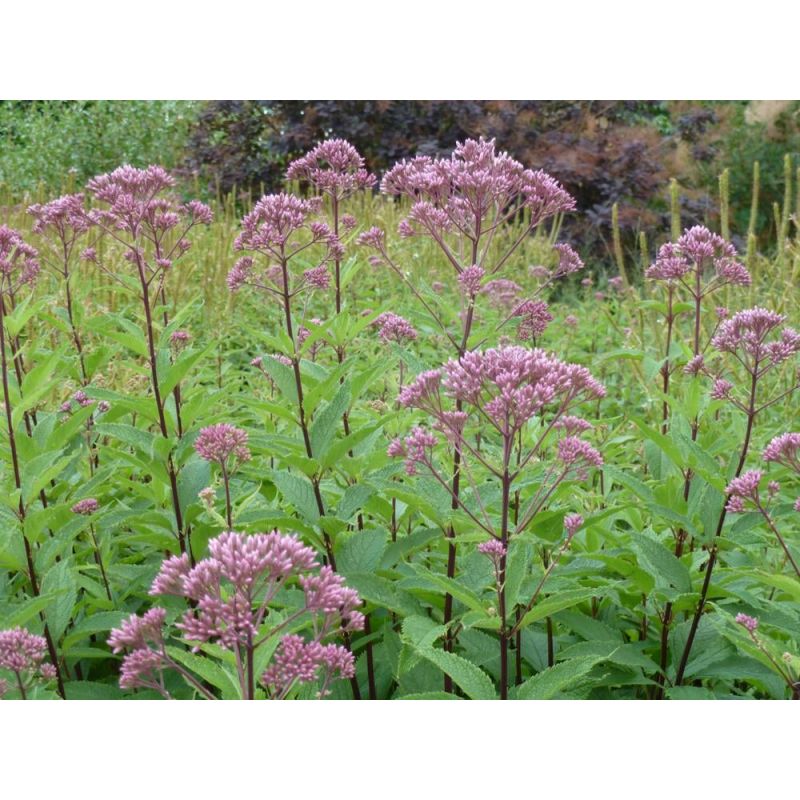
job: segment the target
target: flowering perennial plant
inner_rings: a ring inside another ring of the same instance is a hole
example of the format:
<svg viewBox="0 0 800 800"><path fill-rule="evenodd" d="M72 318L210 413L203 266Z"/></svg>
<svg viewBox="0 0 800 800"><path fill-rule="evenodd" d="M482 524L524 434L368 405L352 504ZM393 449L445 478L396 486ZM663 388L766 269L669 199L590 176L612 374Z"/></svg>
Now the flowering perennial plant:
<svg viewBox="0 0 800 800"><path fill-rule="evenodd" d="M210 225L214 216L208 206L196 200L180 204L170 191L175 185L175 179L160 166L152 165L144 169L124 165L109 173L97 176L88 182L87 189L99 206L87 212L87 219L120 247L135 276L134 284L142 304L151 389L155 402L160 434L165 439L170 439L166 398L162 391L163 376L159 374L159 361L154 316L156 306L162 304L164 327L169 325L165 281L172 272L176 263L191 247L190 232L199 225ZM178 468L170 451L166 459L177 538L182 552L191 552L190 530L185 523L178 485ZM90 257L111 279L128 286L126 271L99 261L93 252ZM183 435L180 386L177 381L172 389L175 409L175 425L178 438Z"/></svg>
<svg viewBox="0 0 800 800"><path fill-rule="evenodd" d="M0 670L6 670L12 674L21 699L26 699L32 688L39 683L47 683L56 679L56 668L44 660L48 645L45 638L31 633L23 628L17 627L0 631ZM8 682L3 679L0 683L0 698L8 692Z"/></svg>
<svg viewBox="0 0 800 800"><path fill-rule="evenodd" d="M43 245L40 252L41 261L63 280L65 299L65 308L73 342L79 363L81 381L85 386L89 381L82 337L79 331L77 316L79 305L74 304L71 284L75 268L82 252L86 250L83 246L86 235L94 225L86 211L83 193L60 196L44 204L29 205L28 212L34 218L33 233L38 235Z"/></svg>
<svg viewBox="0 0 800 800"><path fill-rule="evenodd" d="M351 678L355 673L352 652L337 643L325 642L343 631L361 630L364 622L357 593L344 585L343 579L326 566L319 568L314 551L304 545L295 537L274 532L249 535L228 530L209 542L209 556L192 567L186 554L165 560L149 591L152 596L178 596L190 605L176 625L180 641L205 658L215 653L214 644L232 656L240 697L253 700L260 696L284 700L302 684L319 681L318 697L326 696L331 681L337 677ZM216 699L214 692L195 675L206 676L204 669L192 670L193 659L183 656L184 650L169 644L173 637L164 608L154 607L141 616L133 615L110 633L109 644L116 653L125 652L120 674L120 686L125 689L148 688L167 698L173 697L165 675L169 669L181 675L203 698ZM302 589L303 603L293 607L288 590L295 585ZM270 665L265 667L263 656L278 647ZM261 682L265 694L257 693L256 684ZM297 632L309 629L307 638Z"/></svg>
<svg viewBox="0 0 800 800"><path fill-rule="evenodd" d="M564 432L584 430L589 423L579 424L569 412L585 401L601 399L606 391L584 367L564 362L542 350L511 346L483 351L472 351L436 370L421 373L398 397L401 407L423 410L433 421L432 429L415 427L406 438L393 440L388 449L389 456L404 458L407 475L414 475L421 466L453 497L454 507L463 511L472 523L492 538L480 550L496 560L500 627L501 697L508 697L508 643L522 623L511 626L505 604L506 551L512 538L522 533L548 504L563 481L587 479L589 469L603 465L601 454L591 445L571 432L559 439L533 495L521 507L516 497L515 522L510 518L516 483L533 459L541 459L548 436L560 422ZM465 477L473 491L467 501L443 475L434 454L439 445L463 453L458 478ZM583 520L575 515L564 521L569 541ZM501 492L499 508L493 508L489 498L498 484ZM535 418L541 421L539 427L529 425ZM489 439L497 441L492 448L485 442Z"/></svg>

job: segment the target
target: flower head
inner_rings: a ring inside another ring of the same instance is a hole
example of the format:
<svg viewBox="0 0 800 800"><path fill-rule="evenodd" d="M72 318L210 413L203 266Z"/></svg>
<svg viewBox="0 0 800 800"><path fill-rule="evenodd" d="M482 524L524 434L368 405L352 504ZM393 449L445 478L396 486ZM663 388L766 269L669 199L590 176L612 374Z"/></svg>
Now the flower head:
<svg viewBox="0 0 800 800"><path fill-rule="evenodd" d="M286 176L288 180L306 180L322 191L341 198L357 190L368 188L375 183L376 178L365 169L364 159L352 145L343 139L329 139L317 145L303 157L292 162L289 166Z"/></svg>
<svg viewBox="0 0 800 800"><path fill-rule="evenodd" d="M564 526L568 539L571 539L584 524L584 519L580 514L575 513L564 516Z"/></svg>
<svg viewBox="0 0 800 800"><path fill-rule="evenodd" d="M753 634L756 630L758 626L758 619L740 612L735 618L735 622L745 628L749 633Z"/></svg>
<svg viewBox="0 0 800 800"><path fill-rule="evenodd" d="M411 341L417 339L417 332L413 326L404 318L391 312L386 312L381 314L373 321L372 326L378 328L379 338L384 342L396 342Z"/></svg>
<svg viewBox="0 0 800 800"><path fill-rule="evenodd" d="M194 446L196 451L204 460L217 462L222 466L227 466L228 460L232 457L238 462L243 462L250 459L250 452L247 446L248 437L247 432L229 424L221 423L201 429Z"/></svg>
<svg viewBox="0 0 800 800"><path fill-rule="evenodd" d="M778 463L790 468L800 473L800 433L784 433L772 439L764 450L763 455L764 461Z"/></svg>
<svg viewBox="0 0 800 800"><path fill-rule="evenodd" d="M553 319L546 302L542 301L526 300L518 306L514 312L513 316L522 318L517 331L519 338L523 341L533 340L541 336Z"/></svg>
<svg viewBox="0 0 800 800"><path fill-rule="evenodd" d="M0 668L6 669L19 673L38 670L46 654L47 644L43 637L33 634L21 627L0 631Z"/></svg>
<svg viewBox="0 0 800 800"><path fill-rule="evenodd" d="M0 225L0 293L13 292L23 285L33 285L37 280L40 270L37 250L25 242L23 238L19 232L4 225Z"/></svg>
<svg viewBox="0 0 800 800"><path fill-rule="evenodd" d="M85 498L74 504L71 509L73 513L81 515L90 515L96 512L99 507L98 501L94 498Z"/></svg>

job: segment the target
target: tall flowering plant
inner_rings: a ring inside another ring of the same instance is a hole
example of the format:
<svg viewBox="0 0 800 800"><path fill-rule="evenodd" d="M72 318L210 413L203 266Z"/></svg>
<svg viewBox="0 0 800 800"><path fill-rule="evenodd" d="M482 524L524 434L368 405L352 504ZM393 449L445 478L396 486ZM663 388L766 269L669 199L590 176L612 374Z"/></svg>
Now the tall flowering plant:
<svg viewBox="0 0 800 800"><path fill-rule="evenodd" d="M52 681L56 678L56 667L44 660L48 647L46 639L31 633L26 629L17 627L0 631L0 675L4 673L13 675L11 687L17 690L20 699L27 699L31 689L40 684ZM0 698L7 694L10 687L7 678L0 678Z"/></svg>
<svg viewBox="0 0 800 800"><path fill-rule="evenodd" d="M329 566L319 567L314 551L302 544L297 538L274 531L249 535L228 530L209 542L209 556L192 566L186 553L165 560L150 589L150 595L180 597L188 607L174 627L167 623L167 609L156 606L140 616L134 614L110 633L108 642L115 653L125 653L120 672L120 686L124 689L150 688L169 700L175 695L167 673L176 673L204 699L217 699L214 689L224 692L235 685L241 699L286 699L303 684L318 684L317 697L327 696L332 679L354 677L354 659L349 649L332 641L338 635L364 627L359 598ZM298 604L291 590L299 586L303 600ZM228 654L233 667L232 676L227 669ZM216 669L208 663L214 659L220 662Z"/></svg>
<svg viewBox="0 0 800 800"><path fill-rule="evenodd" d="M461 332L450 332L440 313L416 286L414 280L390 254L384 231L376 227L360 235L358 243L376 250L375 263L387 265L404 283L444 333L458 358L469 352L478 301L484 300L495 306L500 298L512 298L503 310L503 318L495 333L512 319L520 318L519 333L522 339L536 340L552 319L545 302L517 297L517 284L500 274L526 239L547 220L574 209L575 201L554 178L540 170L529 170L506 153L497 151L494 139L460 142L448 158L421 156L399 162L382 177L381 192L406 199L412 204L407 218L400 223L399 233L402 238L424 237L434 243L456 275L461 301ZM568 245L556 245L558 265L551 271L546 269L539 292L556 279L580 270L584 264ZM461 449L457 441L454 448L451 479L452 507L456 509L460 492ZM453 528L445 532L450 541L448 549L448 578L454 578L456 554ZM446 594L445 624L452 614L452 595ZM448 650L454 645L449 630L445 644ZM525 221L520 227L510 224L521 216ZM446 675L445 690L453 689L451 679Z"/></svg>
<svg viewBox="0 0 800 800"><path fill-rule="evenodd" d="M674 242L666 243L659 249L656 260L645 271L645 279L658 282L665 294L663 309L665 318L664 353L660 369L662 397L661 431L666 436L669 430L671 381L676 371L684 364L686 374L695 374L712 337L729 313L724 306L715 306L711 325L704 325L703 313L712 297L726 286L750 286L751 278L732 244L702 225L688 229ZM673 616L673 603L668 602L663 613L660 662L661 672L656 678L663 685L669 650L669 632ZM679 527L675 533L675 556L680 558L684 550L687 534L685 529ZM689 499L693 478L689 469L684 472L684 501ZM696 416L691 421L691 439L697 441L700 421ZM681 323L687 313L691 315L688 330L683 330ZM676 346L685 351L679 355L675 353Z"/></svg>
<svg viewBox="0 0 800 800"><path fill-rule="evenodd" d="M542 350L513 346L470 352L447 363L442 369L422 373L400 393L400 406L421 410L434 422L431 428L415 427L407 437L391 442L389 456L404 458L407 474L413 475L422 467L450 494L456 508L464 512L472 524L489 538L480 550L494 561L497 581L500 655L500 695L504 700L508 695L508 645L535 601L537 592L514 624L510 619L505 592L507 550L512 538L522 533L548 504L561 483L587 477L589 469L602 465L602 455L579 435L591 426L569 413L583 402L603 398L605 390L584 367L564 362ZM515 486L533 460L544 458L545 445L552 432L561 432L537 488L518 511L516 525L511 517ZM435 453L441 444L450 454L457 447L463 454L461 470L472 490L471 495L457 494L442 472ZM583 521L573 516L565 527L570 540ZM513 461L515 443L522 439L522 456L518 464ZM499 506L493 504L490 498L499 484L500 492ZM481 445L475 439L476 431L481 433Z"/></svg>
<svg viewBox="0 0 800 800"><path fill-rule="evenodd" d="M343 139L330 139L320 143L301 158L292 162L287 171L287 179L307 182L328 201L331 226L334 236L340 240L343 232L354 228L357 222L351 214L342 214L342 203L356 192L370 188L375 184L376 178L366 170L364 159L352 145ZM335 311L340 314L342 306L342 285L341 266L344 250L336 249L333 253ZM339 361L343 360L340 352Z"/></svg>
<svg viewBox="0 0 800 800"><path fill-rule="evenodd" d="M19 418L15 412L15 400L19 399L22 379L18 373L14 376L17 380L16 392L12 393L12 365L8 359L12 354L12 346L8 329L8 315L22 292L29 291L35 284L40 272L40 264L37 250L23 239L18 231L3 225L0 229L0 368L2 383L5 424L8 441L14 490L18 497L16 513L20 524L20 533L23 543L28 581L34 596L40 596L41 584L37 571L35 546L24 533L25 523L30 511L29 505L31 498L26 497L23 488L23 466L17 440ZM64 696L63 681L54 639L44 618L44 640L55 672L59 693ZM45 504L44 494L39 494Z"/></svg>
<svg viewBox="0 0 800 800"><path fill-rule="evenodd" d="M311 421L307 412L301 369L301 348L311 346L307 336L301 337L301 326L295 316L297 299L307 292L328 289L330 282L329 263L342 252L340 241L327 224L316 219L321 201L318 197L307 201L285 193L264 196L242 220L242 230L235 242L236 250L255 254L241 257L227 275L227 285L232 292L247 286L259 290L281 307L286 336L284 352L278 355L290 362L298 425L301 431L306 457L315 458L311 437ZM311 477L318 514L324 516L325 506L320 487L320 475ZM296 271L294 261L300 261L310 254L315 254L315 266ZM336 566L331 539L325 532L326 553L330 564ZM271 359L259 362L262 367L268 362L273 369L283 366L279 360Z"/></svg>
<svg viewBox="0 0 800 800"><path fill-rule="evenodd" d="M713 378L712 398L729 404L746 416L745 433L732 480L725 491L729 501L721 510L713 535L699 600L676 673L676 684L681 685L700 621L704 611L713 572L719 552L719 543L728 510L738 511L742 497L748 497L755 502L760 474L753 472L746 477L742 474L751 445L756 421L761 413L792 394L800 385L800 378L795 370L789 370L783 385L776 386L771 376L800 352L800 335L792 328L784 326L785 315L757 307L739 312L721 324L711 343L722 357L724 369L717 369L707 365L702 354L690 362L686 369ZM736 378L736 383L727 379L724 374Z"/></svg>
<svg viewBox="0 0 800 800"><path fill-rule="evenodd" d="M99 261L95 252L86 256L115 281L125 286L133 286L142 305L151 390L154 398L159 432L166 441L171 437L167 400L162 390L164 376L159 373L158 344L155 311L161 304L164 326L168 325L165 282L179 260L191 248L190 233L199 225L209 225L212 220L212 213L209 207L197 200L180 204L170 192L175 183L174 178L160 166L151 165L144 170L127 165L89 180L87 187L98 206L87 213L87 219L119 245L134 277L130 280L127 270ZM170 451L166 459L176 529L175 534L182 552L191 552L190 532L185 523L178 488L178 468ZM183 435L180 388L177 382L172 388L174 403L174 427L178 437Z"/></svg>
<svg viewBox="0 0 800 800"><path fill-rule="evenodd" d="M63 283L65 309L71 338L78 358L80 382L86 386L89 381L83 340L79 327L79 304L74 303L73 292L74 274L80 259L87 250L90 257L96 252L84 245L93 224L85 210L84 195L80 193L62 196L43 204L34 204L28 207L28 212L34 219L33 232L38 235L42 245L39 249L40 259Z"/></svg>

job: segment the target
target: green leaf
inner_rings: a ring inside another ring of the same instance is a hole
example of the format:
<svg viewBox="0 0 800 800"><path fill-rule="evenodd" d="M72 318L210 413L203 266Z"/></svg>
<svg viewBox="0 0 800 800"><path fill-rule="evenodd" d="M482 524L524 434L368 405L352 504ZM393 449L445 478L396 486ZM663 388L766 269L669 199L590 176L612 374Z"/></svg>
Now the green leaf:
<svg viewBox="0 0 800 800"><path fill-rule="evenodd" d="M436 649L425 641L416 642L410 634L414 618L405 620L403 627L403 638L421 657L433 664L450 677L470 699L483 700L496 699L495 687L488 675L475 665L456 654Z"/></svg>
<svg viewBox="0 0 800 800"><path fill-rule="evenodd" d="M386 547L386 530L373 530L356 531L346 539L338 549L336 553L337 570L345 576L352 572L368 573L372 572L378 567Z"/></svg>
<svg viewBox="0 0 800 800"><path fill-rule="evenodd" d="M43 593L38 596L28 600L18 606L14 607L13 612L7 615L2 618L2 628L12 628L18 626L23 626L45 609L52 601L55 595L54 593Z"/></svg>
<svg viewBox="0 0 800 800"><path fill-rule="evenodd" d="M312 523L316 523L320 517L312 484L308 479L293 473L278 471L272 471L271 478L285 500L289 503L304 517Z"/></svg>
<svg viewBox="0 0 800 800"><path fill-rule="evenodd" d="M603 656L585 656L562 662L539 673L530 678L521 685L517 691L517 698L527 700L538 700L551 699L573 685L590 672L593 667L605 659Z"/></svg>
<svg viewBox="0 0 800 800"><path fill-rule="evenodd" d="M558 612L600 595L604 592L599 589L576 589L560 592L536 603L532 609L526 613L521 622L520 627L524 627Z"/></svg>
<svg viewBox="0 0 800 800"><path fill-rule="evenodd" d="M58 641L69 623L77 596L77 583L72 564L70 559L65 559L56 563L45 575L41 587L42 593L52 595L53 599L46 609L46 616L49 628L54 641Z"/></svg>
<svg viewBox="0 0 800 800"><path fill-rule="evenodd" d="M431 572L420 566L417 570L418 575L425 581L432 584L440 589L444 594L449 594L472 610L488 617L486 606L474 592L456 580L440 575Z"/></svg>
<svg viewBox="0 0 800 800"><path fill-rule="evenodd" d="M369 498L375 493L375 489L371 485L363 483L358 483L347 487L337 507L336 516L343 521L349 521L364 505Z"/></svg>
<svg viewBox="0 0 800 800"><path fill-rule="evenodd" d="M161 379L160 384L162 396L166 397L181 381L197 362L209 352L211 345L203 349L189 352L182 354L178 361L171 365Z"/></svg>
<svg viewBox="0 0 800 800"><path fill-rule="evenodd" d="M129 445L149 458L152 458L155 450L155 436L154 434L127 424L117 423L99 423L95 425L95 431L102 436L108 436Z"/></svg>
<svg viewBox="0 0 800 800"><path fill-rule="evenodd" d="M194 675L199 677L221 691L224 699L235 699L241 697L241 689L228 673L212 660L173 646L167 646L166 650L169 656L190 670Z"/></svg>
<svg viewBox="0 0 800 800"><path fill-rule="evenodd" d="M329 403L315 413L310 432L312 452L316 458L320 459L324 457L329 446L342 422L342 417L349 407L350 399L350 384L346 379L339 387L336 393Z"/></svg>
<svg viewBox="0 0 800 800"><path fill-rule="evenodd" d="M633 536L631 540L632 545L639 557L640 564L662 585L666 582L680 592L687 593L692 592L692 582L688 567L682 562L660 542L645 535L639 534Z"/></svg>

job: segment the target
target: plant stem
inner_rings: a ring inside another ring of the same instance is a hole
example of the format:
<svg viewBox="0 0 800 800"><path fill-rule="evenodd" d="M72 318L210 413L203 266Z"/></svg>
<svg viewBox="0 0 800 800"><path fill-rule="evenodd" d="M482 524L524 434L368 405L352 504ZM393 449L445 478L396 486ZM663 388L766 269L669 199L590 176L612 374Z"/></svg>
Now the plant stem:
<svg viewBox="0 0 800 800"><path fill-rule="evenodd" d="M145 315L147 343L149 356L152 388L156 404L161 435L165 439L170 439L159 384L154 330L150 300L149 287L142 258L138 251L134 251L136 255L136 260L142 292L142 298ZM167 459L167 469L169 477L173 509L176 522L178 542L182 553L188 553L193 565L194 559L190 543L184 529L177 482L177 474L171 453Z"/></svg>
<svg viewBox="0 0 800 800"><path fill-rule="evenodd" d="M26 511L22 495L21 476L14 429L12 407L8 377L8 365L6 353L5 328L5 307L0 293L0 370L2 374L3 394L13 471L16 489L19 493L18 508L18 515L22 530L22 534L29 579L34 596L38 597L40 593L32 549L24 530ZM58 692L61 697L65 699L65 693L61 668L59 663L57 651L43 612L40 612L40 617L44 624L44 633L50 658L56 672Z"/></svg>
<svg viewBox="0 0 800 800"><path fill-rule="evenodd" d="M699 602L693 617L689 633L678 668L674 685L679 686L683 680L688 660L705 606L710 585L712 572L715 565L718 551L717 540L721 535L727 513L726 505L722 507L709 553L709 559L707 564ZM756 359L751 374L751 382L748 409L748 419L745 437L734 477L739 477L743 468L749 448L756 414L756 394L758 375L759 361Z"/></svg>

